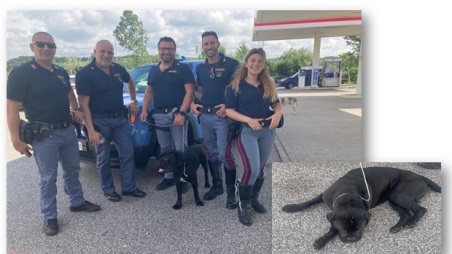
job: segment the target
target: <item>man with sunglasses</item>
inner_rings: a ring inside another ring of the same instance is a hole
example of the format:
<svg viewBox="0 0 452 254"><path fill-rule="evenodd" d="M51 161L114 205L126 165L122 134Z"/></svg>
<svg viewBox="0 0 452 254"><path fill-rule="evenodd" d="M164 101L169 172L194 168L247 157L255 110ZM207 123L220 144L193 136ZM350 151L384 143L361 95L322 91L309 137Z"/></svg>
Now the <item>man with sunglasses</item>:
<svg viewBox="0 0 452 254"><path fill-rule="evenodd" d="M123 96L123 89L124 81L127 85L132 103L129 104L131 114L138 114L138 108L134 82L125 68L118 64L113 62L114 51L112 43L107 40L101 40L96 43L94 51L95 57L91 63L87 65L77 72L76 77L76 87L81 109L84 114L84 118L88 133L90 142L96 145L95 147L97 158L96 165L102 190L106 198L114 203L122 200L121 196L116 192L110 167L110 151L111 147L110 142L114 142L119 154L120 162L122 195L143 198L147 194L136 187L136 170L134 160L134 153L131 135L130 124L127 119L127 110L124 105Z"/></svg>
<svg viewBox="0 0 452 254"><path fill-rule="evenodd" d="M66 70L52 63L56 52L56 45L52 36L45 32L38 32L33 35L30 47L35 57L29 62L16 68L10 73L7 83L7 121L13 146L19 152L29 157L33 154L38 167L40 178L39 186L40 194L40 207L44 222L43 230L47 236L58 234L57 207L56 197L57 193L56 183L58 168L58 162L60 162L63 170L64 190L69 197L70 211L75 212L83 211L88 212L93 212L101 210L100 206L91 203L85 200L79 177L80 165L77 136L72 121L82 122L84 114L78 110L77 102L69 81L69 76ZM22 105L24 109L25 116L29 121L29 125L33 133L33 140L28 144L21 140L19 134L20 115L19 110Z"/></svg>
<svg viewBox="0 0 452 254"><path fill-rule="evenodd" d="M188 119L186 114L190 108L190 104L193 99L193 95L195 79L189 66L180 62L175 60L176 48L176 42L170 37L161 37L158 43L158 51L161 61L150 69L148 79L148 83L143 100L143 109L140 118L143 122L147 121L148 115L148 111L153 101L154 107L152 116L156 125L168 127L166 130L159 128L156 129L157 137L160 147L162 153L172 150L183 151L187 145ZM175 184L172 172L165 172L163 181L155 187L158 190L164 190ZM182 186L182 192L188 192L188 187L185 181Z"/></svg>
<svg viewBox="0 0 452 254"><path fill-rule="evenodd" d="M221 165L223 164L227 195L226 208L231 209L237 208L238 202L235 189L236 177L236 169L234 160L231 151L231 145L227 143L229 121L225 116L225 90L239 64L237 60L225 56L219 53L220 42L216 33L212 31L207 31L202 34L202 48L206 56L206 60L197 69L197 84L198 88L195 100L191 105L191 109L193 113L199 116L205 142L209 155L209 166L213 181L212 187L204 196L204 200L211 200L224 192L223 185Z"/></svg>

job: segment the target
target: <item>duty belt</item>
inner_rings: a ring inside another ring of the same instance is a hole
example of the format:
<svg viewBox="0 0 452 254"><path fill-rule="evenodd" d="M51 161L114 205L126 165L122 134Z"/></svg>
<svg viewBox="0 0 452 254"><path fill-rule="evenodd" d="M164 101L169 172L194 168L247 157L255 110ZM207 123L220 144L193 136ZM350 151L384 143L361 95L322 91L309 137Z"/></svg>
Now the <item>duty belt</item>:
<svg viewBox="0 0 452 254"><path fill-rule="evenodd" d="M95 119L104 118L114 118L119 117L124 115L124 111L122 110L120 111L119 111L111 113L98 113L92 112L91 114L92 118L97 118Z"/></svg>
<svg viewBox="0 0 452 254"><path fill-rule="evenodd" d="M220 108L212 107L198 107L198 111L200 111L202 113L216 113L219 109Z"/></svg>
<svg viewBox="0 0 452 254"><path fill-rule="evenodd" d="M72 120L66 120L68 121L64 121L50 124L51 123L37 122L30 121L31 126L35 125L39 125L41 129L42 128L46 127L50 130L55 130L64 129L68 127L72 124Z"/></svg>
<svg viewBox="0 0 452 254"><path fill-rule="evenodd" d="M264 119L257 122L262 126L260 127L269 127L271 123L271 119L265 120L267 119ZM242 123L242 125L246 127L251 127L246 123Z"/></svg>
<svg viewBox="0 0 452 254"><path fill-rule="evenodd" d="M154 113L169 113L174 111L173 110L175 111L174 112L179 111L179 107L171 107L167 108L153 109ZM176 110L174 110L175 108Z"/></svg>

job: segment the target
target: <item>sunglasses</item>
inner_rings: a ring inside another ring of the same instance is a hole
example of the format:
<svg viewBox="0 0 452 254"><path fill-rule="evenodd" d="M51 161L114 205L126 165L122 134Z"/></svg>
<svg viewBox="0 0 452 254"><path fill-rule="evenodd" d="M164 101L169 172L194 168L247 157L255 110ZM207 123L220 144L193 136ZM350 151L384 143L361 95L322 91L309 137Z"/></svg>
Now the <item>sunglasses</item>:
<svg viewBox="0 0 452 254"><path fill-rule="evenodd" d="M56 48L56 44L51 42L34 41L33 43L32 41L32 45L36 45L39 48L44 48L46 44L48 46L46 47L50 49L54 49Z"/></svg>

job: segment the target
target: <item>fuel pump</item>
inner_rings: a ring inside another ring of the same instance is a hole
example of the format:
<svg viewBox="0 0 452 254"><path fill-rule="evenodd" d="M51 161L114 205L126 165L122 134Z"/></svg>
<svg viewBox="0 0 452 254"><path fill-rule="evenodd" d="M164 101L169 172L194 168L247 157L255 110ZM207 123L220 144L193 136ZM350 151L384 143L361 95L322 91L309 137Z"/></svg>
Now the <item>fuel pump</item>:
<svg viewBox="0 0 452 254"><path fill-rule="evenodd" d="M306 70L300 68L298 75L298 87L305 87L305 82Z"/></svg>
<svg viewBox="0 0 452 254"><path fill-rule="evenodd" d="M318 83L323 87L337 87L340 85L342 72L341 71L341 59L339 58L334 58L330 59L324 59L323 66L322 80Z"/></svg>

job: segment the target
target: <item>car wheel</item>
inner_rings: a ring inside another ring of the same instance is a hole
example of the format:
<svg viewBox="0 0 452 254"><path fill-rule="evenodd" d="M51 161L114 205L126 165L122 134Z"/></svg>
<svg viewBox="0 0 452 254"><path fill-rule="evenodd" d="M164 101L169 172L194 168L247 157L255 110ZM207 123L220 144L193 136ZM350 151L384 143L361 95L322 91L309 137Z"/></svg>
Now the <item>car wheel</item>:
<svg viewBox="0 0 452 254"><path fill-rule="evenodd" d="M286 85L286 89L292 89L294 87L294 83L289 83Z"/></svg>

